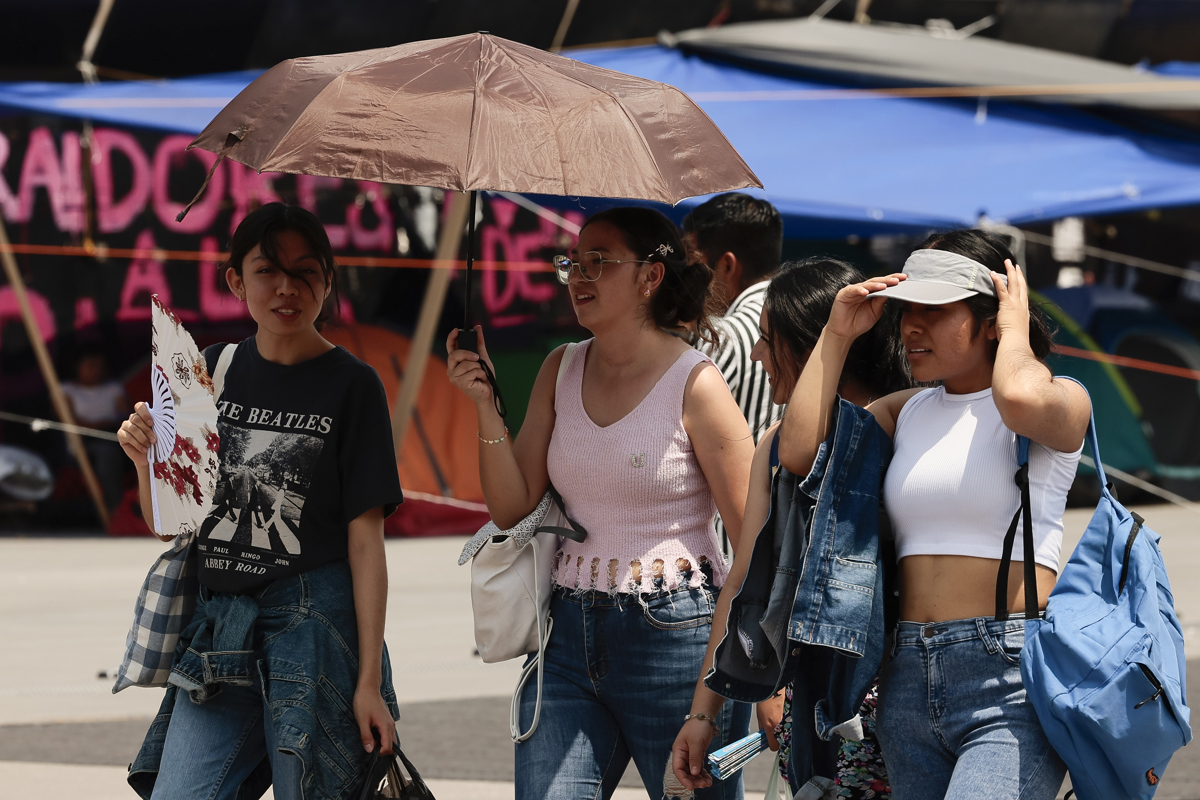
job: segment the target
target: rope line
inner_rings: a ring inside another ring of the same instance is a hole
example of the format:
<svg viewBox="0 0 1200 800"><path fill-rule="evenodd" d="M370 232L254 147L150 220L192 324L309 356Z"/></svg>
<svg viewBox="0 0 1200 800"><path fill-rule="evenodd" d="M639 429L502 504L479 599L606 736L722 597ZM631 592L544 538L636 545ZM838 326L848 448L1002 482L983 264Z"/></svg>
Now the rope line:
<svg viewBox="0 0 1200 800"><path fill-rule="evenodd" d="M1098 352L1062 345L1055 345L1052 351L1067 356L1136 369L1200 381L1200 371L1127 357Z"/></svg>
<svg viewBox="0 0 1200 800"><path fill-rule="evenodd" d="M66 424L41 418L31 417L0 411L0 419L29 425L33 431L38 432L48 429L58 430L65 432L73 432L81 435L116 442L120 441L116 433L79 426Z"/></svg>
<svg viewBox="0 0 1200 800"><path fill-rule="evenodd" d="M1134 256L1085 245L1082 250L1087 255L1134 267L1195 281L1200 281L1200 271L1186 269ZM1053 246L1053 237L1021 229L1027 240L1039 244Z"/></svg>
<svg viewBox="0 0 1200 800"><path fill-rule="evenodd" d="M1060 96L1105 94L1146 94L1200 92L1200 80L1166 79L1158 81L1037 85L941 86L846 89L818 89L694 92L688 96L698 102L815 101L890 98L907 98L911 99L1003 97Z"/></svg>
<svg viewBox="0 0 1200 800"><path fill-rule="evenodd" d="M1104 463L1104 469L1106 473L1132 486L1194 512L1200 513L1200 505L1185 498L1175 493L1157 486ZM1095 464L1094 460L1086 455L1080 455L1080 462L1094 468Z"/></svg>
<svg viewBox="0 0 1200 800"><path fill-rule="evenodd" d="M0 251L21 255L52 255L90 258L143 259L163 261L224 262L228 257L228 252L174 250L139 248L113 248L96 245L91 247L27 244L13 244L6 246L0 244ZM465 260L451 260L339 255L334 257L338 266L427 269L465 269ZM533 261L477 261L474 268L497 271L550 272L554 269L549 262Z"/></svg>

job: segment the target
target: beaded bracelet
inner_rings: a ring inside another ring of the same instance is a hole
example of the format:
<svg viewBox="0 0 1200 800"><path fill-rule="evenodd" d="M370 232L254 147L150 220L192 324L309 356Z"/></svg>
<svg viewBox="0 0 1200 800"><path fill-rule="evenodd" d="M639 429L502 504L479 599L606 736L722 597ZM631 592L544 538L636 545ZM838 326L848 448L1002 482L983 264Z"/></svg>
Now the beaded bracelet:
<svg viewBox="0 0 1200 800"><path fill-rule="evenodd" d="M502 436L496 439L484 439L481 434L477 434L480 441L489 445L495 445L501 443L508 437L509 433L507 426L506 425Z"/></svg>
<svg viewBox="0 0 1200 800"><path fill-rule="evenodd" d="M695 714L688 714L684 717L685 722L695 719L708 722L717 728L717 721L711 716L704 713L697 713Z"/></svg>

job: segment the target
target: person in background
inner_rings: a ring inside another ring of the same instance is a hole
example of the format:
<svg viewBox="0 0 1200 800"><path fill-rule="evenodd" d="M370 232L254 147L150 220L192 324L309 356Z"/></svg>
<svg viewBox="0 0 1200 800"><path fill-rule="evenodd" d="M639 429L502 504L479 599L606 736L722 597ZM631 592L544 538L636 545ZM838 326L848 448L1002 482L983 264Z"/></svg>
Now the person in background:
<svg viewBox="0 0 1200 800"><path fill-rule="evenodd" d="M85 350L77 360L75 381L63 382L62 389L70 403L78 425L115 434L129 412L130 404L122 384L108 378L108 368L106 356L98 350ZM106 506L111 510L118 506L124 494L124 455L120 446L112 441L85 435L84 445L102 489Z"/></svg>
<svg viewBox="0 0 1200 800"><path fill-rule="evenodd" d="M757 442L763 437L767 428L781 417L781 407L772 401L767 375L761 363L751 357L752 350L759 337L759 323L769 280L780 264L783 238L782 220L778 212L769 202L741 193L726 193L712 198L692 211L683 221L684 232L714 272L714 293L724 303L723 315L713 320L722 339L719 350L709 353L724 377Z"/></svg>

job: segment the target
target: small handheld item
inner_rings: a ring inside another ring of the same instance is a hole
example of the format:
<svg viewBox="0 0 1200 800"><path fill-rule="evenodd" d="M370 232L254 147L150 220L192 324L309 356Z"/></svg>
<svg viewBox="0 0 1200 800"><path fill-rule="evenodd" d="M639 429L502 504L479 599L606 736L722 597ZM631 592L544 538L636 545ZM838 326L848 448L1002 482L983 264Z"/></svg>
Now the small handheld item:
<svg viewBox="0 0 1200 800"><path fill-rule="evenodd" d="M458 329L458 339L457 341L459 349L466 350L474 353L478 353L478 333L473 327L471 328L462 328Z"/></svg>
<svg viewBox="0 0 1200 800"><path fill-rule="evenodd" d="M709 770L714 778L723 780L738 772L757 755L769 747L764 730L760 730L713 752L707 758Z"/></svg>

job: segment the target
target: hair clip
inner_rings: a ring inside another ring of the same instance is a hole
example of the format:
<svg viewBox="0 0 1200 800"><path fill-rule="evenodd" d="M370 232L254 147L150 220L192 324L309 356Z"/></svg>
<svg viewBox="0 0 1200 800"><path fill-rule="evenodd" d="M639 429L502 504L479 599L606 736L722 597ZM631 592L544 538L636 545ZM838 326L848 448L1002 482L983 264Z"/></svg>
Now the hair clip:
<svg viewBox="0 0 1200 800"><path fill-rule="evenodd" d="M657 251L660 255L665 256L668 254L673 254L674 250L672 246L665 244L661 244L657 247Z"/></svg>

